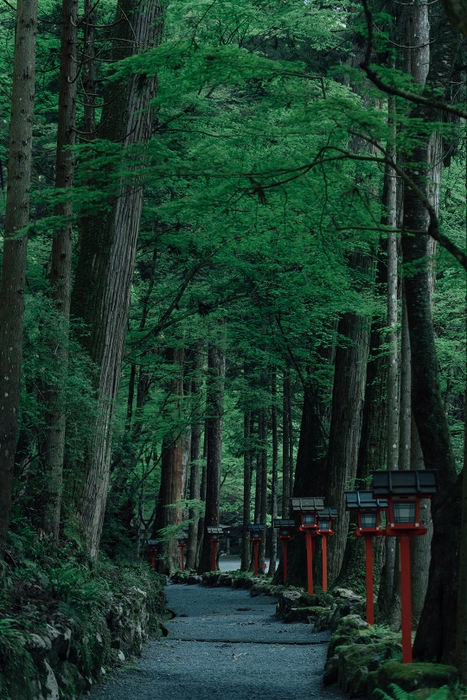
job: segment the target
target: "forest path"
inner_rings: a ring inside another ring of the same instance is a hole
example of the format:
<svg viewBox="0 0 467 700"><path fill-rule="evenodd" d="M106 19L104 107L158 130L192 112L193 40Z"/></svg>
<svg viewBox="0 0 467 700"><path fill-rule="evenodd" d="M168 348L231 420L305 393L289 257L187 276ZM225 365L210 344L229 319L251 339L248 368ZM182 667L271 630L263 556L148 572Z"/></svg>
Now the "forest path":
<svg viewBox="0 0 467 700"><path fill-rule="evenodd" d="M312 633L309 625L303 623L285 624L274 618L276 599L264 596L251 597L248 591L241 589L213 588L197 585L191 586L181 585L168 585L166 591L168 606L176 615L167 625L170 631L169 637L152 641L147 645L140 660L128 670L120 672L105 685L92 691L90 700L289 700L294 697L318 700L339 700L344 697L336 688L323 688L321 678L326 657L328 633Z"/></svg>

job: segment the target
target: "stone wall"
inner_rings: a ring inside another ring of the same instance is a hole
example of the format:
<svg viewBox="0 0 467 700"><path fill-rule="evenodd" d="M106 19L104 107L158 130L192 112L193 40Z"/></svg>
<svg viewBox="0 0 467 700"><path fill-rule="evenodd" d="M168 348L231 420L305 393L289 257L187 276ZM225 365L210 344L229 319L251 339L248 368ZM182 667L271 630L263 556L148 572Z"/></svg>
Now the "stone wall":
<svg viewBox="0 0 467 700"><path fill-rule="evenodd" d="M7 624L2 627L0 620L0 699L5 700L76 700L95 683L101 681L111 667L139 654L150 633L157 635L165 634L163 622L166 616L165 596L159 583L156 589L149 592L140 589L135 586L124 589L120 594L108 593L89 615L80 615L79 609L69 616L58 612L54 614L52 620L45 624L38 623L37 630L33 633L22 632Z"/></svg>

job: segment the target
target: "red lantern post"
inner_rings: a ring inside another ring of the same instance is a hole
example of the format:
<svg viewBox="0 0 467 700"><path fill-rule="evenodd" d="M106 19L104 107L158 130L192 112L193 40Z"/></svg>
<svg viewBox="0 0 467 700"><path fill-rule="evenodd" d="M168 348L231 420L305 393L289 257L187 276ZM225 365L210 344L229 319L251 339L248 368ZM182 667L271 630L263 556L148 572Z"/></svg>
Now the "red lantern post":
<svg viewBox="0 0 467 700"><path fill-rule="evenodd" d="M357 537L364 537L365 541L366 585L366 599L367 621L370 625L374 625L374 594L373 571L373 562L372 541L373 537L383 536L386 532L379 527L379 519L381 511L386 510L388 506L387 499L374 499L371 491L345 491L346 503L346 510L355 511L357 515L357 528L353 535Z"/></svg>
<svg viewBox="0 0 467 700"><path fill-rule="evenodd" d="M428 531L420 523L420 502L422 498L429 498L436 493L436 472L432 470L411 470L409 471L392 471L372 472L373 478L373 497L381 496L387 497L389 517L385 532L386 535L399 537L400 545L401 575L401 607L402 629L402 663L412 663L412 649L411 634L412 630L411 617L410 553L410 536L423 536Z"/></svg>
<svg viewBox="0 0 467 700"><path fill-rule="evenodd" d="M278 539L282 541L283 549L283 582L285 585L287 578L287 543L294 538L292 532L295 527L295 520L291 519L274 519L274 527L279 529Z"/></svg>
<svg viewBox="0 0 467 700"><path fill-rule="evenodd" d="M327 537L331 536L334 534L331 527L332 521L337 518L337 508L333 507L327 507L318 512L318 524L319 528L317 534L321 536L322 554L322 590L326 592L328 587L327 572Z"/></svg>
<svg viewBox="0 0 467 700"><path fill-rule="evenodd" d="M292 511L298 511L300 514L300 522L299 531L305 532L306 540L307 562L307 581L308 585L307 589L309 594L313 594L313 572L312 565L314 546L313 538L317 536L319 527L317 520L317 512L324 509L324 499L321 497L310 497L308 498L291 498L291 505Z"/></svg>
<svg viewBox="0 0 467 700"><path fill-rule="evenodd" d="M149 551L151 555L151 568L155 570L155 557L158 551L159 540L157 539L149 539L148 542Z"/></svg>
<svg viewBox="0 0 467 700"><path fill-rule="evenodd" d="M182 574L185 570L185 565L184 550L187 544L187 537L185 534L181 534L177 536L178 538L178 547L181 551L181 568Z"/></svg>
<svg viewBox="0 0 467 700"><path fill-rule="evenodd" d="M254 555L254 574L258 576L259 570L259 545L262 541L262 533L265 529L265 524L250 524L246 526L250 534L250 542L253 543Z"/></svg>
<svg viewBox="0 0 467 700"><path fill-rule="evenodd" d="M217 547L219 543L221 535L223 531L221 527L208 526L206 528L207 532L210 537L209 540L211 544L211 570L216 572L217 568Z"/></svg>

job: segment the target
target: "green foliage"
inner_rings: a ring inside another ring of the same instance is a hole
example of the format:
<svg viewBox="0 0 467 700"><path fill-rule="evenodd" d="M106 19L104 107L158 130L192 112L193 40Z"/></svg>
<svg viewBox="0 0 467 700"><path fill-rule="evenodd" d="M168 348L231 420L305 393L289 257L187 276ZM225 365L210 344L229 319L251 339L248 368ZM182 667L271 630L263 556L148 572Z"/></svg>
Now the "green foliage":
<svg viewBox="0 0 467 700"><path fill-rule="evenodd" d="M252 449L253 465L261 446L255 434L246 445L242 433L244 412L254 415L273 404L271 376L275 373L279 390L275 408L282 410L281 384L287 373L291 377L293 440L297 445L304 385L311 384L319 401L324 430L329 427L334 349L350 342L336 333L337 320L347 311L385 324L382 296L374 293L374 269L365 274L348 266L352 254L380 255L383 149L392 144L384 100L350 64L356 51L354 31L363 25L359 5L345 0L337 5L314 1L208 0L174 0L165 10L163 40L159 46L103 70L98 66L97 119L102 105L104 73L111 82L157 75L158 89L154 102L153 137L149 144L122 151L122 144L95 139L76 146L77 170L73 191L54 191L60 4L49 0L40 7L35 152L29 246L20 442L18 446L15 517L23 516L30 532L32 555L21 567L25 583L41 586L64 605L85 611L106 596L107 582L88 571L84 561L42 567L43 544L36 536L44 506L43 442L48 428L44 399L48 386L58 380L55 349L66 344L71 352L67 378L58 400L67 417L64 528L69 546L80 551L81 537L75 499L86 470L87 451L96 417L95 384L96 369L75 337L88 333L73 319L70 337L49 297L48 268L52 237L64 221L53 214L56 202L73 198L76 252L79 231L89 213L107 213L122 182L146 186L119 401L115 411L111 482L102 543L105 554L115 560L136 558L139 524L152 527L159 489L162 442L179 437L205 416L206 366L194 371L187 358L195 346L216 342L219 321L225 322L227 363L222 474L221 509L241 516L244 449ZM440 252L434 316L443 394L460 465L463 448L464 394L465 382L464 273ZM462 158L452 158L442 194L442 228L455 241L463 246L465 202ZM7 5L0 10L1 64L0 172L5 162L11 72L13 12ZM413 118L409 106L398 101L397 142L408 155L421 137L436 127L452 145L458 125ZM103 66L109 59L111 29L102 30L115 8L106 1L96 6L96 46ZM394 53L389 42L393 18L380 12L376 47L380 56ZM380 62L375 68L383 79L396 88L417 90L408 76ZM184 392L173 390L181 371L168 356L173 348L185 350ZM162 539L172 539L189 520L164 530ZM26 545L13 528L11 539L18 551L24 553ZM173 507L200 508L199 502L186 501ZM83 98L78 100L78 129L82 124Z"/></svg>
<svg viewBox="0 0 467 700"><path fill-rule="evenodd" d="M70 659L66 661L70 684L80 675L93 679L100 679L102 666L110 665L113 658L111 643L116 643L108 619L126 606L129 614L135 605L133 592L142 590L146 592L145 602L151 628L156 632L165 607L163 588L164 580L155 574L146 563L120 560L117 566L103 555L91 568L84 553L73 539L62 538L58 546L50 538L41 536L24 518L14 518L9 538L7 554L0 580L0 687L2 700L32 700L32 680L38 677L34 654L31 650L41 637L47 637L50 625L58 629L72 628ZM132 651L130 638L124 635L120 640L128 656Z"/></svg>
<svg viewBox="0 0 467 700"><path fill-rule="evenodd" d="M381 698L381 700L419 700L418 696L407 692L401 688L396 684L389 684L390 695L377 687L373 692L373 697ZM443 685L431 694L424 697L433 700L450 700L452 697L452 690L448 685Z"/></svg>
<svg viewBox="0 0 467 700"><path fill-rule="evenodd" d="M74 564L70 562L57 568L46 568L46 574L49 580L49 587L53 597L68 603L73 603L83 606L96 605L105 603L105 597L109 590L108 583L104 580L92 577L87 567Z"/></svg>

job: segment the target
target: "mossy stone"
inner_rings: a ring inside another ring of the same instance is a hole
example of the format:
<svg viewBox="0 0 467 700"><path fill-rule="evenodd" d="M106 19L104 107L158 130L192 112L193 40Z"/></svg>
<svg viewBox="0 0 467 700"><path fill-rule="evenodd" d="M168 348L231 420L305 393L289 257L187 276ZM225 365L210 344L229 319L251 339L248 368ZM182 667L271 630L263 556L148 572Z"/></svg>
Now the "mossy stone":
<svg viewBox="0 0 467 700"><path fill-rule="evenodd" d="M370 694L377 688L387 692L389 688L390 684L395 684L407 692L411 693L422 688L439 688L444 685L446 685L452 688L458 680L458 673L455 667L441 664L421 663L404 664L394 661L389 661L380 668L377 673L376 685L369 688ZM378 696L375 693L374 698Z"/></svg>
<svg viewBox="0 0 467 700"><path fill-rule="evenodd" d="M311 607L293 607L285 614L283 618L285 622L309 622L314 620L318 615L322 608L318 608L309 606Z"/></svg>
<svg viewBox="0 0 467 700"><path fill-rule="evenodd" d="M317 607L315 606L326 607L331 605L336 602L334 598L331 594L321 591L313 594L303 593L300 595L299 604L300 607Z"/></svg>
<svg viewBox="0 0 467 700"><path fill-rule="evenodd" d="M369 686L374 682L378 672L373 670L377 659L378 665L392 656L400 650L400 645L392 638L374 641L364 644L353 643L337 647L335 651L338 657L338 685L345 692L350 693L352 697L367 695Z"/></svg>
<svg viewBox="0 0 467 700"><path fill-rule="evenodd" d="M411 694L417 698L417 700L426 700L439 693L440 689L438 688L433 688L427 687L425 688L421 688L414 691L413 690ZM456 700L456 696L450 689L446 688L446 696L445 694L446 700ZM442 688L445 688L443 685Z"/></svg>

